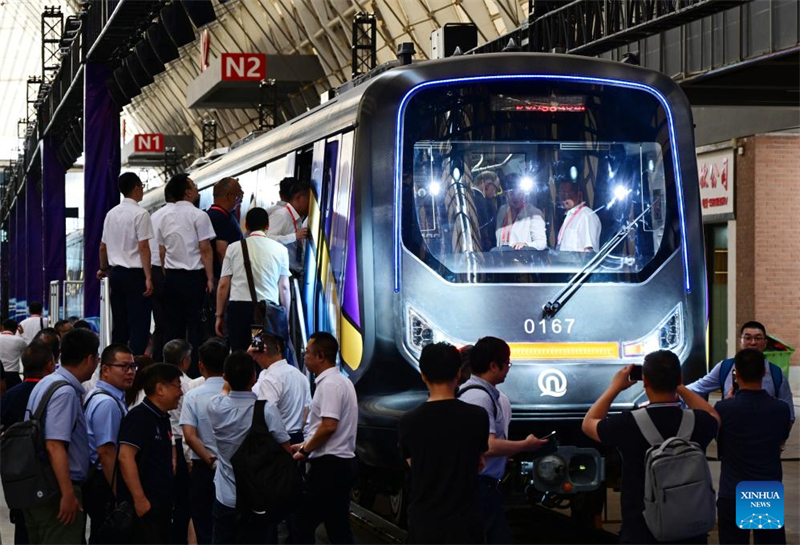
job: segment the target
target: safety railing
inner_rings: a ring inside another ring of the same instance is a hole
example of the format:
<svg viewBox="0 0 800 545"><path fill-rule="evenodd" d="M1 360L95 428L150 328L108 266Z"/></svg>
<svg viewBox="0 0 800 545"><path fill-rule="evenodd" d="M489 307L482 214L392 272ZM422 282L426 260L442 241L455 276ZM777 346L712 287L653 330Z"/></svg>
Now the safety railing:
<svg viewBox="0 0 800 545"><path fill-rule="evenodd" d="M62 318L61 309L61 287L59 281L51 281L49 285L49 304L48 309L50 318L50 323L53 324Z"/></svg>
<svg viewBox="0 0 800 545"><path fill-rule="evenodd" d="M65 318L68 318L74 316L83 316L83 308L84 286L83 281L64 281L63 304L63 310Z"/></svg>
<svg viewBox="0 0 800 545"><path fill-rule="evenodd" d="M109 282L109 278L103 278L100 283L100 324L99 326L101 350L111 344L112 318L111 311Z"/></svg>

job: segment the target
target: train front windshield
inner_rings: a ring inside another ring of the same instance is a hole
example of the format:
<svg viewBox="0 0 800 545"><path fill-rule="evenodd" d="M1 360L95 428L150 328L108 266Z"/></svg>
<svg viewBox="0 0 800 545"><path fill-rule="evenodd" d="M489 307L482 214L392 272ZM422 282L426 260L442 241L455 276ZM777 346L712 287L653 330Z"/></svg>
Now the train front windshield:
<svg viewBox="0 0 800 545"><path fill-rule="evenodd" d="M656 97L642 90L581 83L510 79L459 86L433 86L416 94L406 107L403 130L403 239L406 248L449 282L564 282L581 269L599 252L607 253L591 282L642 282L679 246L679 223L667 117Z"/></svg>

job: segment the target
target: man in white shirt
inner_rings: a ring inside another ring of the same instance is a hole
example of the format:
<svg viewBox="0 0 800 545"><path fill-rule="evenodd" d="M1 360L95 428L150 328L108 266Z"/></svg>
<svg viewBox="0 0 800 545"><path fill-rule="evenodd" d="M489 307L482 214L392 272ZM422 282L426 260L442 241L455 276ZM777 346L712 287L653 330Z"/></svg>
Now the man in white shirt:
<svg viewBox="0 0 800 545"><path fill-rule="evenodd" d="M290 436L291 444L303 443L304 438L303 433L311 401L310 386L307 377L295 367L289 364L283 355L285 346L283 341L280 337L273 335L264 335L263 340L263 351L256 347L251 347L248 352L262 369L252 390L257 395L259 400L267 400L278 408L284 425Z"/></svg>
<svg viewBox="0 0 800 545"><path fill-rule="evenodd" d="M25 341L26 345L30 343L41 329L48 327L49 323L49 319L43 316L43 305L39 302L31 302L28 307L29 311L29 317L21 321L18 327L17 334Z"/></svg>
<svg viewBox="0 0 800 545"><path fill-rule="evenodd" d="M243 245L246 244L250 260L256 301L266 301L266 314L263 332L275 334L288 342L288 318L291 301L289 282L289 258L287 249L267 236L270 226L268 213L262 208L256 207L249 210L245 219L245 225L248 235L244 240L229 245L222 266L221 276L217 291L216 333L222 337L226 328L232 351L245 350L251 345L251 326L254 322L254 306L243 253Z"/></svg>
<svg viewBox="0 0 800 545"><path fill-rule="evenodd" d="M112 315L112 343L127 344L136 355L144 354L149 339L150 327L151 299L153 288L151 269L151 254L149 241L154 235L149 213L138 204L143 198L143 185L136 173L126 172L119 177L118 187L123 196L122 202L110 210L106 215L100 247L100 268L96 278L101 279L108 275L110 279L110 299Z"/></svg>
<svg viewBox="0 0 800 545"><path fill-rule="evenodd" d="M509 246L516 250L527 249L544 250L547 246L546 228L543 213L538 208L527 202L527 193L516 184L508 190L508 204L500 207L497 213L495 233L498 247Z"/></svg>
<svg viewBox="0 0 800 545"><path fill-rule="evenodd" d="M194 206L199 194L196 186L186 173L172 176L164 191L176 202L169 212L165 214L156 236L165 272L165 282L168 324L167 339L186 338L193 347L190 374L193 378L199 375L197 368L197 349L202 340L201 315L205 294L214 290L213 267L213 251L210 241L216 237L209 215Z"/></svg>
<svg viewBox="0 0 800 545"><path fill-rule="evenodd" d="M309 183L297 180L291 187L286 205L269 213L270 227L268 237L288 247L290 258L290 268L294 271L301 270L303 265L302 260L303 240L309 237L309 232L305 221L309 211L311 192L311 187Z"/></svg>
<svg viewBox="0 0 800 545"><path fill-rule="evenodd" d="M6 319L2 325L3 330L0 336L0 361L6 373L7 388L9 389L21 382L20 374L21 368L21 358L25 351L28 345L22 337L15 335L18 325L16 321L12 319Z"/></svg>
<svg viewBox="0 0 800 545"><path fill-rule="evenodd" d="M149 242L151 254L151 264L153 283L152 308L152 315L154 324L152 352L154 359L158 360L163 351L168 327L166 304L165 283L165 277L157 237L158 232L165 216L169 214L174 206L174 199L164 191L166 204L151 214L151 219L154 236Z"/></svg>
<svg viewBox="0 0 800 545"><path fill-rule="evenodd" d="M356 471L355 448L358 419L358 407L354 385L336 367L338 343L333 336L325 332L317 332L311 336L306 350L305 361L307 368L316 375L316 388L310 409L309 424L305 443L293 446L295 460L309 460L310 467L307 472L298 532L298 543L314 543L315 528L323 522L331 543L353 543L353 538L349 525L349 509L350 489L354 480Z"/></svg>
<svg viewBox="0 0 800 545"><path fill-rule="evenodd" d="M597 252L600 248L599 240L601 229L601 222L595 213L585 202L582 192L577 185L570 182L561 182L558 187L558 199L566 210L566 216L559 232L557 249L561 251L584 252Z"/></svg>
<svg viewBox="0 0 800 545"><path fill-rule="evenodd" d="M285 207L289 200L292 188L297 183L297 179L293 177L284 177L279 184L279 198L280 200L273 205L267 208L268 214L272 215L275 210Z"/></svg>

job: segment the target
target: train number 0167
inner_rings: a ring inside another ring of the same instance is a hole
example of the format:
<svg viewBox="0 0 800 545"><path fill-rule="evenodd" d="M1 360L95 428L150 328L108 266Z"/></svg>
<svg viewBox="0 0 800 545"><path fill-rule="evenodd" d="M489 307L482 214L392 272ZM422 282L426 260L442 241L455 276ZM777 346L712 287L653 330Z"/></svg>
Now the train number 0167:
<svg viewBox="0 0 800 545"><path fill-rule="evenodd" d="M575 319L556 319L549 321L543 319L537 322L532 319L526 319L524 322L524 329L527 334L532 334L537 333L546 334L549 332L556 335L563 334L570 334L575 323Z"/></svg>

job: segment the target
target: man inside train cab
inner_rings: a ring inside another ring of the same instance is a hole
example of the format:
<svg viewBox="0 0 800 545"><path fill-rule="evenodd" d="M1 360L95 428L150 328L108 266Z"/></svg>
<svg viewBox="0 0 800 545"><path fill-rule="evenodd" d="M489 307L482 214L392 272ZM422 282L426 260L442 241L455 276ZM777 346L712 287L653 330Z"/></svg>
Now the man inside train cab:
<svg viewBox="0 0 800 545"><path fill-rule="evenodd" d="M582 252L597 252L600 248L599 240L601 229L601 222L593 210L589 207L585 201L582 189L578 185L568 181L561 181L558 185L557 199L566 212L564 220L558 234L557 243L557 249L561 251Z"/></svg>
<svg viewBox="0 0 800 545"><path fill-rule="evenodd" d="M310 206L311 186L308 182L298 181L289 189L288 201L284 207L276 209L269 214L269 230L266 236L286 246L289 252L290 262L290 270L294 272L302 270L302 241L310 236L306 221Z"/></svg>

